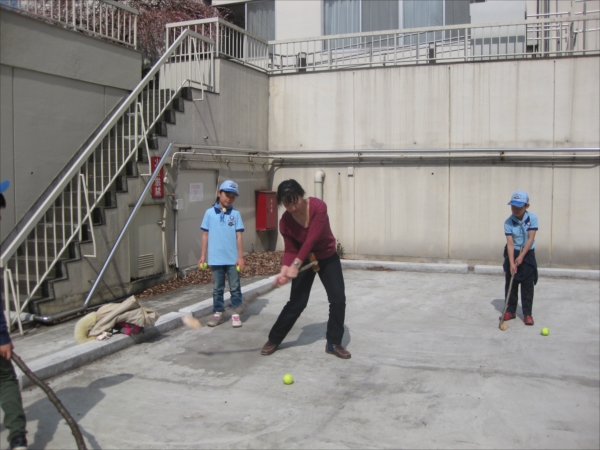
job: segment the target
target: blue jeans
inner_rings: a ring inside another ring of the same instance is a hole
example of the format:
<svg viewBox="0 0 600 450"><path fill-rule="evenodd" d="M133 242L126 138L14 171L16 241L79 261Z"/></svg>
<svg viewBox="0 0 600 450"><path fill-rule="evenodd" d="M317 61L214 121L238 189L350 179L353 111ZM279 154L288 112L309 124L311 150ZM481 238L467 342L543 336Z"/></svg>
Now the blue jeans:
<svg viewBox="0 0 600 450"><path fill-rule="evenodd" d="M223 300L225 285L225 275L227 275L231 296L231 301L233 308L237 308L243 304L239 274L237 271L236 265L222 265L220 266L211 266L214 281L213 300L213 311L215 312L224 311L224 298Z"/></svg>

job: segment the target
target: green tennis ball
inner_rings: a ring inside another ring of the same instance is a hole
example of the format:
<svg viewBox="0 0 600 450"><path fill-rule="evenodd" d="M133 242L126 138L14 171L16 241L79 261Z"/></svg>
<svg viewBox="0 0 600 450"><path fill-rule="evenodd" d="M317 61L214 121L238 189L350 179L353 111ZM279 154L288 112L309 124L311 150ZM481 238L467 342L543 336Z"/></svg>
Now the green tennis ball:
<svg viewBox="0 0 600 450"><path fill-rule="evenodd" d="M293 376L290 374L286 374L283 376L283 380L284 384L289 385L293 383L294 381Z"/></svg>
<svg viewBox="0 0 600 450"><path fill-rule="evenodd" d="M542 327L541 334L544 336L548 336L549 334L549 329L545 327L543 329Z"/></svg>
<svg viewBox="0 0 600 450"><path fill-rule="evenodd" d="M206 262L204 262L200 264L200 269L205 270L208 266Z"/></svg>
<svg viewBox="0 0 600 450"><path fill-rule="evenodd" d="M236 268L237 272L241 272L241 267L238 265L236 265Z"/></svg>

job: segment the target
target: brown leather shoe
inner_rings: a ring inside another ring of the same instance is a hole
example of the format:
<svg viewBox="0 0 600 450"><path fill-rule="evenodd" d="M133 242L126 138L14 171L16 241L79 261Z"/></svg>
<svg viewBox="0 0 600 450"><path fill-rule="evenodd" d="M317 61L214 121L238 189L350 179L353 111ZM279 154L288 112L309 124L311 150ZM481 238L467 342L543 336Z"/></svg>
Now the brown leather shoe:
<svg viewBox="0 0 600 450"><path fill-rule="evenodd" d="M274 344L269 339L264 345L261 350L261 355L267 356L272 354L277 350L278 344Z"/></svg>
<svg viewBox="0 0 600 450"><path fill-rule="evenodd" d="M350 359L351 355L343 346L335 344L331 344L330 342L326 343L326 353L335 355L339 358L344 359Z"/></svg>
<svg viewBox="0 0 600 450"><path fill-rule="evenodd" d="M526 317L525 315L524 321L525 325L530 325L528 326L534 325L534 321L531 315L527 315Z"/></svg>

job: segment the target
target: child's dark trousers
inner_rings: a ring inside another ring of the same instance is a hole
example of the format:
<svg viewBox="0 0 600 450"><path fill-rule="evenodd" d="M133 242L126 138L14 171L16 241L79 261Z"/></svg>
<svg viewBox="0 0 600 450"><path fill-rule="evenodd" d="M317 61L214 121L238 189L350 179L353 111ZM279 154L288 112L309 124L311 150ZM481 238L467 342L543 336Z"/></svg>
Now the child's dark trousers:
<svg viewBox="0 0 600 450"><path fill-rule="evenodd" d="M507 312L516 313L518 302L518 292L519 284L521 287L521 301L523 313L524 316L532 316L532 309L534 293L534 274L532 274L522 282L513 281L513 283L508 303ZM508 272L505 276L505 298L508 293L509 284L510 284L511 275Z"/></svg>
<svg viewBox="0 0 600 450"><path fill-rule="evenodd" d="M515 313L518 305L518 294L519 284L521 287L521 300L523 316L532 316L532 309L534 294L534 286L537 282L537 264L535 256L535 250L529 250L524 259L522 264L518 268L513 281L512 287L508 301L507 312ZM505 299L508 292L511 277L509 261L505 249L505 260L503 265L505 274ZM520 252L515 249L514 254L515 259L519 256Z"/></svg>

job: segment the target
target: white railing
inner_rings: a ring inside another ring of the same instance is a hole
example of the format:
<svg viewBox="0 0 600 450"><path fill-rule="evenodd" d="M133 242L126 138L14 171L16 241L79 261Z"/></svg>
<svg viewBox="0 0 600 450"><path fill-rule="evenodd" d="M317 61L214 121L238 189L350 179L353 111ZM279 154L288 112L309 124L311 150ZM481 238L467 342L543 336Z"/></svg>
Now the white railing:
<svg viewBox="0 0 600 450"><path fill-rule="evenodd" d="M183 87L214 89L214 42L191 31L185 31L175 41L140 83L120 105L56 179L36 204L14 228L0 248L0 267L3 271L7 314L9 318L11 302L17 312L15 319L11 323L19 320L19 313L25 311L33 297L40 297L39 291L44 281L57 274L55 268L58 262L69 257L68 250L72 242L93 238L92 214L119 177L125 175L127 162L134 160L139 148L149 152L147 136Z"/></svg>
<svg viewBox="0 0 600 450"><path fill-rule="evenodd" d="M471 24L350 34L281 41L269 41L269 53L272 58L269 65L269 73L277 73L395 65L525 58L538 57L557 57L600 54L600 14L563 18L554 18L487 24Z"/></svg>
<svg viewBox="0 0 600 450"><path fill-rule="evenodd" d="M122 3L110 0L0 0L0 6L6 7L29 16L59 24L87 34L109 40L135 49L137 45L137 21L138 11Z"/></svg>
<svg viewBox="0 0 600 450"><path fill-rule="evenodd" d="M529 58L536 57L557 57L600 54L600 14L596 13L564 17L545 17L537 19L502 23L472 24L359 33L267 42L221 19L207 19L167 24L167 42L172 41L182 30L191 29L214 40L219 57L225 57L271 74L281 73L411 64Z"/></svg>
<svg viewBox="0 0 600 450"><path fill-rule="evenodd" d="M252 67L262 71L268 71L269 51L268 43L260 38L220 18L212 18L173 23L166 26L166 37L167 47L184 29L189 29L199 34L207 37L215 41L217 56L227 58Z"/></svg>

